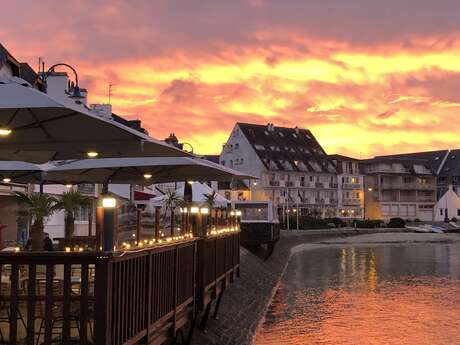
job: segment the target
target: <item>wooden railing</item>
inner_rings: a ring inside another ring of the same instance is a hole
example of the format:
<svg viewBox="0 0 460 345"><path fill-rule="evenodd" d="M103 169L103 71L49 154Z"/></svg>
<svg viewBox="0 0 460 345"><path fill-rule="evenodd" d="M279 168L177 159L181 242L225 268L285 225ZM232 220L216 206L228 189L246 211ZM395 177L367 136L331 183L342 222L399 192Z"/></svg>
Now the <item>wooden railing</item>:
<svg viewBox="0 0 460 345"><path fill-rule="evenodd" d="M189 240L178 243L143 249L136 252L112 253L30 253L26 252L14 253L0 253L0 267L2 275L2 286L0 298L0 343L17 344L49 344L53 343L70 344L75 341L80 344L117 345L136 344L140 342L151 344L161 343L169 338L173 338L178 329L193 318L194 311L196 252L196 240Z"/></svg>
<svg viewBox="0 0 460 345"><path fill-rule="evenodd" d="M213 236L208 238L200 239L198 243L198 261L199 265L197 285L199 299L199 303L200 308L204 308L209 301L217 297L218 294L225 289L228 284L233 281L235 277L239 276L239 233L230 233L221 235Z"/></svg>

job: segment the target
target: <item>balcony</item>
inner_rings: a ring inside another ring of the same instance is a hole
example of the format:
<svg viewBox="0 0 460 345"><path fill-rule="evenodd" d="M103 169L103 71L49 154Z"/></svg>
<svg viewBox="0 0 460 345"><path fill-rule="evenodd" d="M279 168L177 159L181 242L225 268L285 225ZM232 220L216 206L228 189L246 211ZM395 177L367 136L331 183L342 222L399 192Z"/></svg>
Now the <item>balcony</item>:
<svg viewBox="0 0 460 345"><path fill-rule="evenodd" d="M324 188L324 183L318 182L315 183L315 188Z"/></svg>
<svg viewBox="0 0 460 345"><path fill-rule="evenodd" d="M338 188L338 184L336 183L330 183L329 186L329 188L335 189Z"/></svg>
<svg viewBox="0 0 460 345"><path fill-rule="evenodd" d="M315 198L315 203L318 204L323 204L325 203L325 199L323 198Z"/></svg>
<svg viewBox="0 0 460 345"><path fill-rule="evenodd" d="M286 181L285 184L286 187L294 187L294 182L292 181Z"/></svg>
<svg viewBox="0 0 460 345"><path fill-rule="evenodd" d="M328 203L332 205L336 205L338 204L338 200L333 198L330 198Z"/></svg>
<svg viewBox="0 0 460 345"><path fill-rule="evenodd" d="M354 190L363 188L361 187L363 186L359 183L343 183L342 185L342 189L349 189Z"/></svg>
<svg viewBox="0 0 460 345"><path fill-rule="evenodd" d="M27 190L27 185L21 184L9 183L11 184L0 184L0 195L10 195L14 193L15 192L26 192Z"/></svg>
<svg viewBox="0 0 460 345"><path fill-rule="evenodd" d="M354 198L346 198L348 199L343 199L342 203L344 204L342 205L356 206L360 205L361 202L360 199Z"/></svg>
<svg viewBox="0 0 460 345"><path fill-rule="evenodd" d="M413 183L389 182L383 182L380 187L383 189L405 190L435 190L437 185L433 184L422 184L413 182Z"/></svg>
<svg viewBox="0 0 460 345"><path fill-rule="evenodd" d="M77 187L77 191L83 194L94 195L95 193L95 185L93 184L78 184Z"/></svg>
<svg viewBox="0 0 460 345"><path fill-rule="evenodd" d="M272 180L269 181L269 186L274 187L279 187L280 185L280 181Z"/></svg>

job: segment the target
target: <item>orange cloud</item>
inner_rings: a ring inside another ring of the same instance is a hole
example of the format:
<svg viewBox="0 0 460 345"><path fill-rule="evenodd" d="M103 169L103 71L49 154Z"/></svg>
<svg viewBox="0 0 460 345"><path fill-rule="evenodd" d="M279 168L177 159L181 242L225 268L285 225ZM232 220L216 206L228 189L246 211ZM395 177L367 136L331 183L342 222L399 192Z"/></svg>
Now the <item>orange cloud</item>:
<svg viewBox="0 0 460 345"><path fill-rule="evenodd" d="M460 24L449 15L459 9L456 2L447 1L434 7L424 3L415 11L395 0L384 5L397 10L390 21L379 4L363 9L351 4L346 9L338 3L329 9L313 4L248 0L241 3L227 2L217 8L214 1L204 1L195 6L170 2L139 1L136 7L127 3L107 1L68 3L57 6L50 0L23 14L22 25L5 22L0 31L3 42L18 58L34 63L38 56L44 56L48 64L64 61L76 66L83 86L90 88L90 102L107 102L108 83L115 84L112 100L115 112L133 118L140 118L152 136L163 138L173 131L182 140L191 143L197 152L218 153L236 121L308 127L327 151L365 157L380 154L455 147L459 141L451 129L459 124L460 98L457 93L460 82ZM22 13L19 5L11 5L12 19L15 12ZM442 25L435 21L437 15L446 22Z"/></svg>

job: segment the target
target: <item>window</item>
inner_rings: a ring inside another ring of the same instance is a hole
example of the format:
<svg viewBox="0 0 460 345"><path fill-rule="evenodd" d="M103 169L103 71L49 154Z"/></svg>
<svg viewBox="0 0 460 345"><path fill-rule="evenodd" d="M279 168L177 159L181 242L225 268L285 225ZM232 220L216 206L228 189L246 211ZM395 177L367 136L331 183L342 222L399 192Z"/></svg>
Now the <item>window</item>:
<svg viewBox="0 0 460 345"><path fill-rule="evenodd" d="M240 158L240 164L243 164L244 163L244 159L242 158Z"/></svg>
<svg viewBox="0 0 460 345"><path fill-rule="evenodd" d="M239 149L239 143L237 143L234 145L235 149Z"/></svg>
<svg viewBox="0 0 460 345"><path fill-rule="evenodd" d="M75 221L80 221L87 222L89 219L89 214L92 210L92 207L90 206L80 206L76 209L75 213L74 218L75 216Z"/></svg>
<svg viewBox="0 0 460 345"><path fill-rule="evenodd" d="M351 180L352 183L358 183L358 179L356 177L352 177Z"/></svg>
<svg viewBox="0 0 460 345"><path fill-rule="evenodd" d="M440 212L441 217L443 214L443 209L441 207Z"/></svg>
<svg viewBox="0 0 460 345"><path fill-rule="evenodd" d="M460 209L457 209L457 216L460 216Z"/></svg>
<svg viewBox="0 0 460 345"><path fill-rule="evenodd" d="M225 161L221 161L220 164L224 166L225 166Z"/></svg>

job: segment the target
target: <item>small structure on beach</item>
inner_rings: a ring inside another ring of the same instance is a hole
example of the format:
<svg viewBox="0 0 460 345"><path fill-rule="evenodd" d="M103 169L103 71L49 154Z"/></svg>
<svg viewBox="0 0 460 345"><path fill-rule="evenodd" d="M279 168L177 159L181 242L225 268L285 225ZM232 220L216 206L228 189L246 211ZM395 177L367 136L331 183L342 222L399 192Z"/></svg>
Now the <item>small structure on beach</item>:
<svg viewBox="0 0 460 345"><path fill-rule="evenodd" d="M453 190L453 186L449 185L447 191L439 200L436 204L434 210L434 221L443 221L448 219L450 220L453 218L460 218L460 196Z"/></svg>

